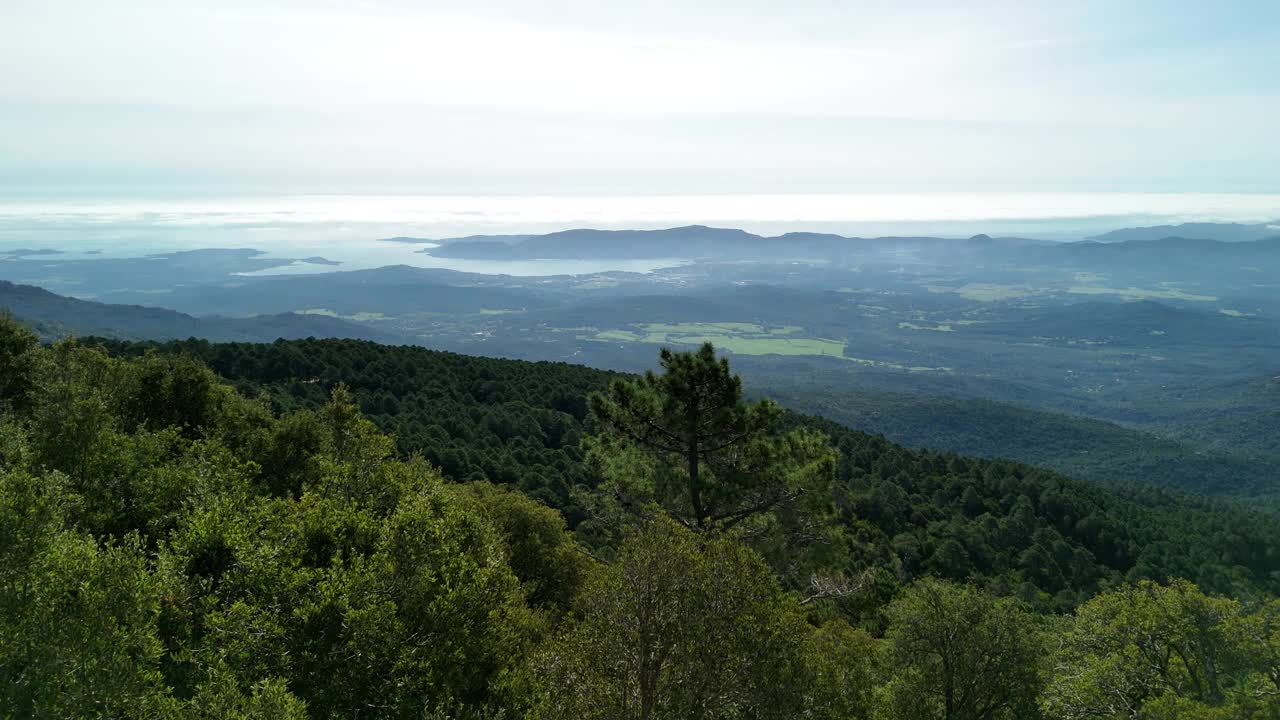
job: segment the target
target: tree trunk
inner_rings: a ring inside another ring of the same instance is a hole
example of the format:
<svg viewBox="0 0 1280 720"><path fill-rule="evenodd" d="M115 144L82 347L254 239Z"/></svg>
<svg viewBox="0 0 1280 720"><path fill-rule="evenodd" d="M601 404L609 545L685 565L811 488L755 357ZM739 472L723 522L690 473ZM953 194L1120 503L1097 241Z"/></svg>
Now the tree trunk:
<svg viewBox="0 0 1280 720"><path fill-rule="evenodd" d="M690 498L692 509L697 527L701 530L704 526L705 512L702 504L700 480L699 475L700 455L697 442L691 441L687 453Z"/></svg>

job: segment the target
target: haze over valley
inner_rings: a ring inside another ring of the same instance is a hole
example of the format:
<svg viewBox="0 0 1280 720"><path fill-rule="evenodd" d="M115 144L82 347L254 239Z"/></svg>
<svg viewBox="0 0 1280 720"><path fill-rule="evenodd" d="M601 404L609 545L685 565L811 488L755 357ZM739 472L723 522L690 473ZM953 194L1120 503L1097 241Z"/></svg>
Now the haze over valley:
<svg viewBox="0 0 1280 720"><path fill-rule="evenodd" d="M0 720L1280 720L1280 72L1280 4L1272 1L749 0L0 0Z"/></svg>
<svg viewBox="0 0 1280 720"><path fill-rule="evenodd" d="M1078 240L992 235L852 237L826 232L786 232L771 236L702 225L655 229L573 229L544 233L417 237L401 233L357 240L352 235L393 225L278 218L216 216L97 221L87 235L148 235L155 251L168 235L190 242L213 238L247 246L129 254L127 241L102 254L38 248L89 224L73 215L26 230L10 226L12 248L0 268L7 308L42 325L47 338L73 333L137 339L185 338L359 337L490 356L565 361L621 370L644 370L657 347L693 347L709 341L728 354L759 392L907 444L1036 462L1084 477L1111 482L1151 481L1216 494L1271 498L1278 488L1266 479L1280 467L1271 429L1280 395L1275 359L1280 348L1280 231L1273 222L1198 222L1093 230L1089 219L1056 220L1059 232L1091 233ZM293 252L268 252L248 247L260 232L296 236ZM36 286L86 302L54 301L23 286ZM1234 204L1251 212L1271 199L1251 196ZM157 323L155 313L118 305L162 308L176 313Z"/></svg>

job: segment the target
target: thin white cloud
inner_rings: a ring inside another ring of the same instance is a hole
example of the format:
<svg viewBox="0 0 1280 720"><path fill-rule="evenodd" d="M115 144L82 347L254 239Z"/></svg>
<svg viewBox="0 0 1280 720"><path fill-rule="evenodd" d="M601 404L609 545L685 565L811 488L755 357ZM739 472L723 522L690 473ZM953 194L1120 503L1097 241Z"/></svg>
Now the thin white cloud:
<svg viewBox="0 0 1280 720"><path fill-rule="evenodd" d="M593 197L585 196L529 196L497 198L490 196L351 196L329 195L199 200L0 202L0 223L81 223L107 225L142 223L152 226L284 226L346 222L422 226L471 226L477 233L497 228L517 232L539 227L631 225L662 226L702 223L752 227L760 224L929 221L940 222L997 221L1033 219L1077 220L1102 217L1145 216L1169 222L1210 221L1263 222L1280 212L1280 195L1202 193L974 193L941 192L784 195L702 195Z"/></svg>
<svg viewBox="0 0 1280 720"><path fill-rule="evenodd" d="M145 0L117 5L88 0L10 0L0 30L0 153L10 160L0 179L12 183L24 172L48 175L179 177L183 174L289 183L301 181L501 185L512 181L664 187L865 184L1144 185L1208 187L1275 180L1280 151L1271 140L1280 121L1280 90L1259 72L1276 38L1265 35L1211 42L1212 54L1195 42L1160 43L1160 14L1117 21L1113 4L978 2L889 3L655 2L628 5L567 0L534 3L298 0Z"/></svg>
<svg viewBox="0 0 1280 720"><path fill-rule="evenodd" d="M246 105L322 107L392 104L499 109L526 112L577 112L638 114L770 112L861 116L950 118L964 121L1020 119L1042 104L1035 78L1021 77L1018 64L1042 49L1066 44L1061 34L1038 37L989 16L941 12L925 16L871 11L845 18L850 32L838 42L741 38L631 31L624 25L592 30L546 26L493 17L434 12L396 13L336 10L333 5L256 7L175 2L102 9L52 0L11 16L2 48L7 67L25 69L6 78L4 96L24 100L122 102L215 107Z"/></svg>

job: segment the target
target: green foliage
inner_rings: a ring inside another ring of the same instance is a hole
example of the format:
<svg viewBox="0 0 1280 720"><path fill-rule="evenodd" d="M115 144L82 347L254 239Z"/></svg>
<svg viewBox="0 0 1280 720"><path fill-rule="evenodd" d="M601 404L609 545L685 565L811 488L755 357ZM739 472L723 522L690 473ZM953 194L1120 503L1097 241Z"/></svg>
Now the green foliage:
<svg viewBox="0 0 1280 720"><path fill-rule="evenodd" d="M841 452L836 485L846 489L840 508L852 563L891 567L905 579L929 573L980 582L998 595L1016 595L1039 610L1067 611L1094 594L1127 581L1184 577L1214 592L1243 596L1280 590L1276 549L1280 544L1280 528L1271 516L1230 505L1145 487L1118 491L1008 461L971 459L947 453L907 450L882 438L851 432L830 421L795 418L826 433Z"/></svg>
<svg viewBox="0 0 1280 720"><path fill-rule="evenodd" d="M567 531L563 517L559 513L532 500L515 490L486 483L470 483L455 487L459 496L473 501L477 512L488 518L503 540L506 561L520 582L525 596L532 606L560 612L568 610L584 581L589 568L589 559Z"/></svg>
<svg viewBox="0 0 1280 720"><path fill-rule="evenodd" d="M803 707L803 625L792 604L787 602L763 561L751 551L727 539L702 540L670 520L656 519L624 543L619 563L603 567L586 587L575 621L535 659L535 671L545 683L538 715L547 718L671 719L727 717L791 718Z"/></svg>
<svg viewBox="0 0 1280 720"><path fill-rule="evenodd" d="M786 446L787 438L830 437L839 452L829 498L835 505L814 547L762 540L789 520L780 503L725 532L696 532L662 512L641 516L618 545L597 553L579 546L594 481L577 445L593 428L581 389L603 389L612 376L583 369L483 360L353 343L280 343L270 346L185 345L244 371L238 394L194 359L130 351L126 360L71 342L43 349L24 341L16 344L30 374L21 398L0 410L0 717L412 718L627 717L991 718L1100 716L1095 701L1118 688L1137 700L1143 717L1276 720L1280 683L1280 603L1265 596L1276 581L1276 530L1254 515L1164 494L1120 494L1016 464L913 451L820 421L738 403L736 379L722 385L721 427L758 431L740 450L708 462L711 507L738 507L747 493L817 475L830 450ZM651 456L610 477L610 487L688 472ZM421 359L443 410L406 400L421 381ZM333 371L332 382L288 374L295 360ZM451 472L429 464L433 453L465 452ZM1159 585L1129 582L1180 573L1204 582ZM1029 612L1077 607L1075 619L1036 617ZM383 433L398 426L417 434L420 446ZM577 519L538 502L558 499ZM731 378L711 356L711 378ZM394 414L365 416L369 403ZM0 320L0 336L22 337ZM666 503L680 518L679 492ZM1171 659L1153 673L1151 657Z"/></svg>
<svg viewBox="0 0 1280 720"><path fill-rule="evenodd" d="M1237 388L1214 386L1200 407L1185 410L1187 424L1197 423L1195 432L1213 439L1212 445L1175 438L1174 428L1144 431L1116 423L989 400L949 397L928 397L913 394L839 390L809 378L759 371L750 378L765 385L757 388L790 408L820 415L855 429L881 434L908 447L949 451L976 457L1005 458L1053 470L1074 478L1115 485L1142 483L1209 495L1246 499L1252 505L1280 509L1280 490L1273 479L1280 475L1280 451L1264 444L1272 440L1265 428L1274 427L1280 414L1276 381L1248 386L1249 395ZM1159 400L1143 398L1148 406L1135 421L1188 402L1186 385L1172 385Z"/></svg>
<svg viewBox="0 0 1280 720"><path fill-rule="evenodd" d="M810 685L808 701L809 710L813 717L825 720L842 720L848 718L870 718L880 702L875 695L884 667L882 643L863 630L854 628L842 619L837 618L824 623L813 632L807 657Z"/></svg>
<svg viewBox="0 0 1280 720"><path fill-rule="evenodd" d="M1276 632L1274 607L1252 613L1238 600L1210 597L1187 581L1176 581L1166 586L1145 582L1096 597L1081 606L1055 660L1054 679L1042 701L1047 715L1064 718L1191 717L1280 717L1280 676L1275 673ZM1256 714L1268 706L1270 714Z"/></svg>
<svg viewBox="0 0 1280 720"><path fill-rule="evenodd" d="M135 536L102 547L89 535L65 527L65 513L69 500L57 477L42 479L18 470L0 472L0 633L0 707L11 717L52 718L103 716L142 717L162 711L167 705L160 665L163 649L157 628L160 600L168 579L148 572L147 561Z"/></svg>
<svg viewBox="0 0 1280 720"><path fill-rule="evenodd" d="M182 713L184 717L202 720L307 720L308 716L306 705L288 691L286 683L280 679L256 682L246 691L235 680L234 676L224 673L216 675L200 686Z"/></svg>
<svg viewBox="0 0 1280 720"><path fill-rule="evenodd" d="M1043 645L1032 617L1015 599L995 599L970 586L954 585L928 579L917 582L887 608L888 633L894 665L899 670L885 689L889 699L887 716L906 719L985 720L1034 718L1040 681L1039 662Z"/></svg>
<svg viewBox="0 0 1280 720"><path fill-rule="evenodd" d="M638 380L616 379L607 390L589 396L591 413L600 432L587 437L588 461L605 479L602 494L628 514L643 514L654 504L685 527L711 533L738 528L751 536L771 537L779 566L793 563L825 532L831 532L831 481L837 458L823 435L807 428L779 429L782 410L770 401L743 402L742 381L709 343L696 352L660 351L663 374L646 373ZM802 546L786 547L786 536L803 536Z"/></svg>
<svg viewBox="0 0 1280 720"><path fill-rule="evenodd" d="M604 387L615 374L558 363L523 363L429 351L418 347L395 347L366 342L335 340L281 341L269 344L223 343L194 340L164 344L105 342L116 353L141 356L149 349L195 357L250 396L266 395L273 409L284 415L301 408L320 412L336 385L345 385L363 412L385 432L392 434L401 453L418 453L454 481L486 480L515 487L549 506L561 509L573 527L588 516L579 504L573 488L595 483L583 464L579 444L587 414L587 394ZM302 457L290 458L277 454L275 460L290 463L289 484L295 493L305 466ZM297 440L314 439L303 426L289 431Z"/></svg>
<svg viewBox="0 0 1280 720"><path fill-rule="evenodd" d="M1272 516L1208 500L1145 487L1110 489L1007 460L981 460L925 450L912 450L826 420L783 413L778 430L805 429L825 435L838 450L836 476L827 498L835 502L837 517L798 536L826 542L754 543L777 569L803 560L786 577L797 588L820 566L833 576L855 577L868 568L885 568L902 583L929 573L977 582L997 594L1018 596L1038 610L1068 611L1095 593L1133 580L1184 577L1213 592L1242 596L1280 591L1280 529ZM109 343L116 353L141 356L149 349L198 357L251 396L264 395L277 411L322 410L331 389L341 382L380 430L394 433L400 454L419 453L453 481L485 480L514 488L562 512L576 536L605 558L615 535L602 529L591 498L600 478L585 461L578 441L595 431L585 400L591 392L607 391L618 374L555 363L526 363L343 340L281 341L267 345L215 344L195 340L161 346ZM260 455L262 482L280 485L274 493L296 492L319 471L313 458L323 444L316 419L288 415L272 427L276 451ZM606 457L624 470L654 464ZM630 487L644 487L650 476L628 478ZM396 399L395 414L385 414L389 399ZM683 471L672 468L666 476L677 479Z"/></svg>
<svg viewBox="0 0 1280 720"><path fill-rule="evenodd" d="M35 376L38 340L35 334L17 323L6 313L0 313L0 409L12 408L20 411L26 409L31 399L29 395L34 384Z"/></svg>
<svg viewBox="0 0 1280 720"><path fill-rule="evenodd" d="M15 717L348 717L356 714L416 718L424 713L505 707L517 699L504 689L538 627L525 592L537 593L541 603L567 605L582 569L576 556L566 558L563 520L528 500L487 503L487 496L445 487L437 471L422 461L398 461L393 441L362 416L341 387L321 409L276 419L257 402L242 398L194 361L156 354L123 363L90 348L65 343L47 350L32 348L36 360L29 405L11 408L0 420L0 706ZM528 578L517 577L507 559L519 557Z"/></svg>

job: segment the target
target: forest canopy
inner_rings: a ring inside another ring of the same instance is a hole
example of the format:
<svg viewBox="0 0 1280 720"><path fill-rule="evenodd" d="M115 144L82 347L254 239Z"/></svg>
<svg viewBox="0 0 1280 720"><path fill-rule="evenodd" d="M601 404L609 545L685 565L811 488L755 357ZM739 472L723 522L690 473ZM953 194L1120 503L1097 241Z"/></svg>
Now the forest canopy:
<svg viewBox="0 0 1280 720"><path fill-rule="evenodd" d="M712 350L663 356L664 373L637 379L568 366L491 360L347 341L303 341L258 345L96 346L68 341L46 348L18 324L0 319L0 663L0 707L11 717L473 718L777 718L1280 717L1280 607L1275 600L1280 542L1266 517L1153 491L1122 494L1017 464L919 452L743 398L738 381ZM683 463L639 441L636 421L683 438Z"/></svg>

